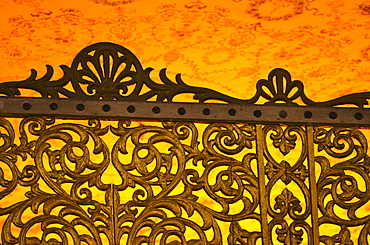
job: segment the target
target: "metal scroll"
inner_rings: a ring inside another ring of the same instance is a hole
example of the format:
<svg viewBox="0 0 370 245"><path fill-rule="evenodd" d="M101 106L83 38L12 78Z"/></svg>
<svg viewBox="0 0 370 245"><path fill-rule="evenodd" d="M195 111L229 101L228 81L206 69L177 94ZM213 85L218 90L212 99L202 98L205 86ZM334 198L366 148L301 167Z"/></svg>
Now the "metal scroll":
<svg viewBox="0 0 370 245"><path fill-rule="evenodd" d="M161 71L162 85L149 80L150 69L143 69L135 56L125 48L114 44L102 43L85 48L76 58L70 68L63 65L64 78L50 82L51 67L44 77L36 80L35 72L25 81L0 84L0 90L4 97L0 98L0 104L12 103L0 109L4 117L0 118L0 226L2 244L165 244L173 245L244 244L369 244L370 222L370 185L367 129L355 127L362 119L367 126L367 109L362 107L367 103L368 93L353 94L327 102L317 103L310 100L304 95L301 81L292 81L289 73L281 69L274 70L267 80L258 81L256 95L248 100L236 99L206 88L187 86L178 75L175 82L170 81ZM42 96L35 101L47 105L52 112L47 117L37 110L26 117L6 109L19 101L22 110L31 111L35 99L21 97L20 87L36 91ZM328 114L326 123L303 121L292 118L286 124L277 119L265 120L258 112L281 111L277 117L288 118L282 111L290 109L300 112L307 121L316 113ZM170 102L179 93L194 93L204 117L193 116L180 120L188 112L185 104ZM87 106L99 108L109 115L71 113L67 115L57 111L69 103L75 103L73 108L80 112ZM352 108L347 123L334 122L333 113L340 114L343 110L331 106L349 104L361 108ZM232 110L238 104L251 107L255 120L238 119ZM130 120L131 115L147 104L153 114L137 117L141 120ZM162 106L174 109L178 115L173 121L161 113ZM206 119L214 111L220 113L226 109L228 117ZM267 100L267 105L254 105L261 96ZM215 104L205 103L208 99L219 100L229 104ZM111 110L122 99L123 110ZM305 107L294 105L298 98L305 103ZM144 93L140 92L144 85L151 89ZM286 103L282 105L273 105L278 101ZM64 86L72 84L73 91ZM288 97L294 87L296 93ZM90 63L97 69L92 72ZM154 96L156 101L146 101Z"/></svg>

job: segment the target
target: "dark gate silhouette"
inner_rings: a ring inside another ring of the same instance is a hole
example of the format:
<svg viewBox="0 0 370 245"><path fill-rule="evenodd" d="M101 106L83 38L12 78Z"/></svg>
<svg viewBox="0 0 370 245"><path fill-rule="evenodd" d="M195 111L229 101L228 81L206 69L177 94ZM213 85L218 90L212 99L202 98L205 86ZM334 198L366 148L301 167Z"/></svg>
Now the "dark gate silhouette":
<svg viewBox="0 0 370 245"><path fill-rule="evenodd" d="M158 82L150 78L151 68L144 69L139 61L130 51L119 45L110 43L98 43L85 48L75 58L71 66L61 66L63 77L52 81L53 68L49 66L45 75L38 79L34 69L25 81L0 83L0 138L0 192L1 244L204 244L350 244L368 244L370 217L366 211L370 208L368 142L365 129L370 125L370 110L364 107L370 97L369 93L352 94L324 102L314 102L305 96L303 83L292 79L288 71L279 68L272 70L268 77L257 82L255 95L249 99L238 99L208 88L189 86L178 75L173 79L167 77L165 68L160 71ZM112 168L116 173L111 179L102 177ZM182 95L193 95L193 101L181 101ZM327 234L326 225L338 229L332 234ZM33 97L24 96L25 91L34 93Z"/></svg>

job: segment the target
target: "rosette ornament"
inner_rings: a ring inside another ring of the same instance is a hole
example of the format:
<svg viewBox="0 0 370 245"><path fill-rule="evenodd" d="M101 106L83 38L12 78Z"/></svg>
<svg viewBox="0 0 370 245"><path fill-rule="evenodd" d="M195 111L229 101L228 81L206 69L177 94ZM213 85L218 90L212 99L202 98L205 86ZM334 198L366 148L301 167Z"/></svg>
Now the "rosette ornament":
<svg viewBox="0 0 370 245"><path fill-rule="evenodd" d="M303 97L307 99L304 93L303 88L303 84L301 81L297 80L292 81L290 73L283 69L277 68L270 72L267 80L263 79L259 80L256 86L257 90L255 97L251 99L253 102L254 98L256 100L261 96L269 101L266 103L273 103L280 102L291 103L296 104L292 101L303 95Z"/></svg>
<svg viewBox="0 0 370 245"><path fill-rule="evenodd" d="M15 81L0 83L0 95L11 97L28 97L22 94L23 89L35 91L43 98L66 98L88 100L114 100L143 101L154 100L158 102L190 102L189 100L183 101L178 101L177 95L186 94L193 94L193 102L200 103L212 103L216 101L231 104L256 104L261 97L267 100L267 104L282 103L297 105L298 98L307 106L323 106L352 105L362 108L369 103L367 101L370 97L370 92L349 94L335 99L323 102L314 102L305 96L303 83L298 80L292 80L289 72L281 68L276 68L270 72L267 79L262 79L257 82L255 95L249 99L236 98L219 92L209 88L190 86L183 81L180 74L176 75L174 80L169 79L166 74L166 68L161 69L159 73L159 81L153 81L149 75L153 68L143 68L139 60L131 51L117 44L105 42L90 45L80 51L73 61L71 67L60 65L64 75L59 80L51 80L55 70L48 64L46 74L38 78L37 71L32 69L30 77L22 81Z"/></svg>
<svg viewBox="0 0 370 245"><path fill-rule="evenodd" d="M304 86L302 82L298 80L292 80L291 75L287 70L280 68L276 68L271 71L268 76L268 79L262 79L257 82L256 87L257 90L255 95L250 99L245 101L248 104L254 104L262 97L267 100L266 104L284 103L288 104L297 105L295 100L300 98L303 103L308 106L326 106L349 105L353 105L357 106L361 108L368 104L367 99L370 99L370 92L358 93L350 94L331 100L323 102L315 102L306 96L304 90Z"/></svg>
<svg viewBox="0 0 370 245"><path fill-rule="evenodd" d="M110 100L130 97L130 95L138 95L142 87L143 82L142 79L144 71L138 59L128 50L122 46L113 44L107 45L103 43L98 43L84 49L77 55L72 64L71 69L71 80L73 87L77 94L84 94L95 99L103 99ZM130 86L134 86L132 93L128 95Z"/></svg>

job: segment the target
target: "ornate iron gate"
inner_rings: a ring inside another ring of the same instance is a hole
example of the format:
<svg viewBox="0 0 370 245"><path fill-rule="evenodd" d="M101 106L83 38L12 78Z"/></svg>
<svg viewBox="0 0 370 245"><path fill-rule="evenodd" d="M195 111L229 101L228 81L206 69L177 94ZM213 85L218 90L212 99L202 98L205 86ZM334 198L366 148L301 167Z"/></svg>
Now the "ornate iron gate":
<svg viewBox="0 0 370 245"><path fill-rule="evenodd" d="M160 71L160 82L155 82L150 77L151 68L143 69L139 61L130 51L116 44L98 43L83 49L76 57L70 67L61 66L65 75L60 80L50 81L54 70L48 65L47 74L39 79L35 70L25 81L0 83L1 132L0 161L0 219L2 244L205 244L368 244L370 225L369 205L370 197L369 161L365 126L370 126L370 112L364 106L370 93L351 94L331 101L316 103L306 97L301 81L292 81L289 73L282 69L272 70L267 79L258 81L256 95L248 100L237 99L206 88L187 86L178 74L173 82L167 77L164 69ZM194 103L173 102L175 98L184 94L194 94ZM25 91L36 91L40 96L26 97Z"/></svg>

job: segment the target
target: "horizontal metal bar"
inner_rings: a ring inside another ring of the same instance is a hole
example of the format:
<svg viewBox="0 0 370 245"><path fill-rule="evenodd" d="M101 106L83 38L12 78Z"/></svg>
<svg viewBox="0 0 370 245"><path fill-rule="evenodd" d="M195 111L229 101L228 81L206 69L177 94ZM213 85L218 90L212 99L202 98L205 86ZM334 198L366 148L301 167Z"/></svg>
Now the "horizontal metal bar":
<svg viewBox="0 0 370 245"><path fill-rule="evenodd" d="M121 118L155 120L176 120L209 121L246 122L297 124L347 125L366 126L370 126L370 109L366 108L323 107L295 106L288 106L284 104L264 105L249 105L229 104L197 103L155 102L148 101L144 102L108 101L101 100L95 101L88 101L68 99L20 98L4 97L0 99L0 115L17 117L22 116L49 116L73 118L85 118L89 117L100 118Z"/></svg>

